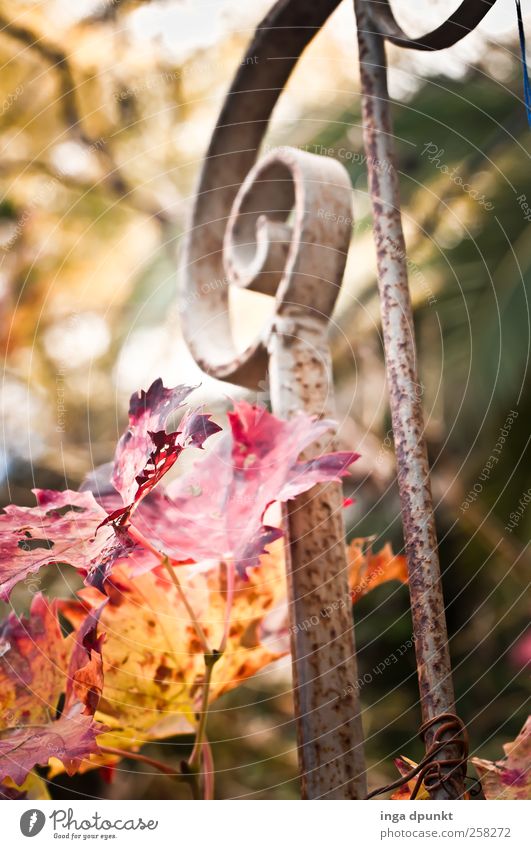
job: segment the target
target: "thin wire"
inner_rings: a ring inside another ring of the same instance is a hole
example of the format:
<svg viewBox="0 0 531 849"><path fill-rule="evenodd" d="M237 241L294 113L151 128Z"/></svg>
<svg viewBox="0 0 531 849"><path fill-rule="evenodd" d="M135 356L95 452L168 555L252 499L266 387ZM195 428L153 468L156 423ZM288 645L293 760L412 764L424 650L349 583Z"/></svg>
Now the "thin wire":
<svg viewBox="0 0 531 849"><path fill-rule="evenodd" d="M456 788L466 773L469 747L466 729L462 721L455 713L443 713L424 723L419 729L421 738L424 739L427 731L435 725L439 726L434 735L433 741L422 760L411 770L407 774L392 782L371 792L366 798L373 798L403 785L416 778L416 782L410 798L415 799L423 784L428 793L437 791L443 786L451 798L456 798ZM439 753L449 747L455 748L455 754L440 758Z"/></svg>

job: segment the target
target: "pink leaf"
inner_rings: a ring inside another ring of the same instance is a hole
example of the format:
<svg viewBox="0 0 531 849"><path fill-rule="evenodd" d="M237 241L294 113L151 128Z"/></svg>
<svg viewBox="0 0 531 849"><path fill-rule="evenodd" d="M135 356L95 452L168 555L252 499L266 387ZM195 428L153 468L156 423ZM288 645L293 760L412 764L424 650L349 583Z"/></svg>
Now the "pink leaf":
<svg viewBox="0 0 531 849"><path fill-rule="evenodd" d="M13 587L20 581L26 579L45 565L63 563L69 564L85 575L92 575L95 583L99 583L102 561L113 558L113 549L118 546L115 556L122 555L125 544L123 539L117 541L115 532L109 528L97 529L108 514L97 503L91 493L67 491L60 493L47 490L34 490L38 503L36 507L7 506L4 513L0 515L0 597L7 599Z"/></svg>
<svg viewBox="0 0 531 849"><path fill-rule="evenodd" d="M192 389L185 386L179 386L173 389L166 389L159 378L146 392L142 391L133 395L130 402L128 430L120 440L116 451L111 482L122 497L124 505L115 510L104 520L104 524L112 523L125 525L141 500L154 488L174 464L186 446L193 445L201 449L205 440L220 429L208 416L196 411L190 412L183 418L179 431L168 433L164 429L168 416L181 406Z"/></svg>
<svg viewBox="0 0 531 849"><path fill-rule="evenodd" d="M324 434L333 424L328 421L314 421L303 413L289 421L282 421L261 408L240 402L229 416L231 432L218 442L212 451L188 473L171 484L166 495L159 492L151 494L149 501L134 519L143 525L142 531L159 548L176 560L233 559L241 571L257 563L266 546L281 535L281 528L264 525L263 518L266 510L274 501L285 502L322 481L339 481L358 455L350 452L336 452L305 461L298 461L300 453Z"/></svg>

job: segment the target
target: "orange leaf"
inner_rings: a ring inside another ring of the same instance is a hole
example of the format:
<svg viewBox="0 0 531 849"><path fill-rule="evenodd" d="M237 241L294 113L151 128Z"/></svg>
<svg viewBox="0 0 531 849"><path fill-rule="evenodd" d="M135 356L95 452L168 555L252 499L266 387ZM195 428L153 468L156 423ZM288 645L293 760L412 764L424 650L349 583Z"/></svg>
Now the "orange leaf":
<svg viewBox="0 0 531 849"><path fill-rule="evenodd" d="M372 589L389 580L397 580L403 583L407 583L408 579L406 558L402 555L395 555L389 542L377 553L372 552L371 538L355 538L347 548L347 554L349 565L349 580L352 596L352 602L355 603Z"/></svg>
<svg viewBox="0 0 531 849"><path fill-rule="evenodd" d="M104 649L104 683L97 716L112 730L113 740L102 738L101 744L124 747L193 730L202 692L204 669L203 651L182 601L163 569L130 578L124 567L118 567L107 587L109 600L101 613L101 628L106 634ZM210 695L213 700L283 655L284 651L261 642L264 618L285 596L284 562L282 541L277 541L271 547L270 553L262 556L258 566L249 568L247 578L237 578L226 650L214 667ZM219 645L223 634L226 598L225 571L216 561L179 566L179 580L210 644ZM76 628L89 609L96 609L103 598L95 588L84 588L79 594L81 601L63 602L60 610Z"/></svg>
<svg viewBox="0 0 531 849"><path fill-rule="evenodd" d="M410 799L415 787L417 781L417 777L414 778L397 788L390 797L393 800L398 800L405 801ZM404 756L394 760L395 765L402 776L406 776L411 770L417 766L415 762ZM429 796L423 783L422 783L416 797L417 801L429 800Z"/></svg>

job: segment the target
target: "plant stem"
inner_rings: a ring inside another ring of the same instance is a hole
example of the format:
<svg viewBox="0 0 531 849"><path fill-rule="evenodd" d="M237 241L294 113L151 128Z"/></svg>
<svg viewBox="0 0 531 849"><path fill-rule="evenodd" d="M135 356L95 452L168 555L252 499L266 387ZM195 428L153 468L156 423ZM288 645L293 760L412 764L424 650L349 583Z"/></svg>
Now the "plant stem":
<svg viewBox="0 0 531 849"><path fill-rule="evenodd" d="M123 750L117 748L105 746L100 746L99 749L101 753L119 756L122 758L127 758L141 762L154 767L160 772L171 777L181 779L186 779L186 776L182 776L180 772L176 772L175 769L151 757L134 752Z"/></svg>
<svg viewBox="0 0 531 849"><path fill-rule="evenodd" d="M194 746L191 754L188 760L188 766L192 769L197 769L203 745L206 738L206 731L208 715L210 686L211 684L213 667L222 654L216 651L210 654L205 654L204 658L205 664L205 678L203 684L203 689L199 720Z"/></svg>
<svg viewBox="0 0 531 849"><path fill-rule="evenodd" d="M227 644L230 627L230 620L234 596L235 584L235 567L233 562L225 564L227 580L226 599L225 615L223 636L218 650L221 655L224 652Z"/></svg>
<svg viewBox="0 0 531 849"><path fill-rule="evenodd" d="M204 786L204 800L214 800L214 764L212 752L209 741L205 738L202 746L203 750Z"/></svg>
<svg viewBox="0 0 531 849"><path fill-rule="evenodd" d="M144 535L140 530L131 524L127 526L127 532L131 538L141 545L141 546L155 555L160 561L166 556L154 546Z"/></svg>
<svg viewBox="0 0 531 849"><path fill-rule="evenodd" d="M202 627L193 609L188 600L176 573L176 572L171 564L170 560L167 556L163 556L162 564L166 569L187 611L198 638L202 646L205 656L212 654L212 650Z"/></svg>
<svg viewBox="0 0 531 849"><path fill-rule="evenodd" d="M135 526L130 525L128 529L131 538L155 555L167 571L189 616L203 650L205 667L205 673L199 719L193 750L185 764L190 773L182 772L178 775L157 762L140 755L130 755L117 749L101 748L108 753L134 757L152 765L173 776L177 775L191 784L195 798L198 794L198 771L202 755L205 772L203 786L205 800L213 798L214 776L212 755L206 735L211 680L213 667L222 655L225 649L228 637L235 582L234 568L233 564L227 565L227 592L224 630L219 650L212 650L205 633L185 593L169 557L154 546L150 542Z"/></svg>
<svg viewBox="0 0 531 849"><path fill-rule="evenodd" d="M204 654L211 654L212 650L194 611L187 598L175 571L172 566L169 557L152 545L146 537L135 526L131 525L128 528L129 535L144 548L154 554L159 560L161 565L165 567L184 605L192 623L202 647Z"/></svg>

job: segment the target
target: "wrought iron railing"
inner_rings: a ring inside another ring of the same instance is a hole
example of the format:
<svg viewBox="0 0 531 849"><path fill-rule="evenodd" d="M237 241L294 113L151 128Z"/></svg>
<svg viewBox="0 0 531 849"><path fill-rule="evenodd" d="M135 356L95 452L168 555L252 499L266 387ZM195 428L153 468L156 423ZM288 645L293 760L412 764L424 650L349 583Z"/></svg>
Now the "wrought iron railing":
<svg viewBox="0 0 531 849"><path fill-rule="evenodd" d="M339 0L280 0L260 23L228 93L210 143L201 174L185 256L186 289L182 297L183 324L190 349L204 372L255 390L269 374L273 411L286 418L301 410L320 416L334 414L334 395L326 328L340 288L349 245L352 219L350 182L345 167L332 159L289 148L280 149L255 162L274 107L301 53L337 6ZM373 213L384 343L406 552L426 755L415 773L435 800L463 796L467 754L466 730L456 715L420 396L417 390L416 354L387 83L385 41L414 50L438 50L455 44L478 24L496 0L466 0L440 27L418 39L410 39L397 24L388 0L355 0L359 48L364 140ZM292 501L285 517L286 547L296 717L303 798L362 798L367 795L358 691L345 683L358 681L350 607L335 603L348 595L341 486L328 484ZM242 353L237 352L230 329L229 286L252 289L275 297L275 313L258 338ZM306 620L319 622L310 630L296 627Z"/></svg>

